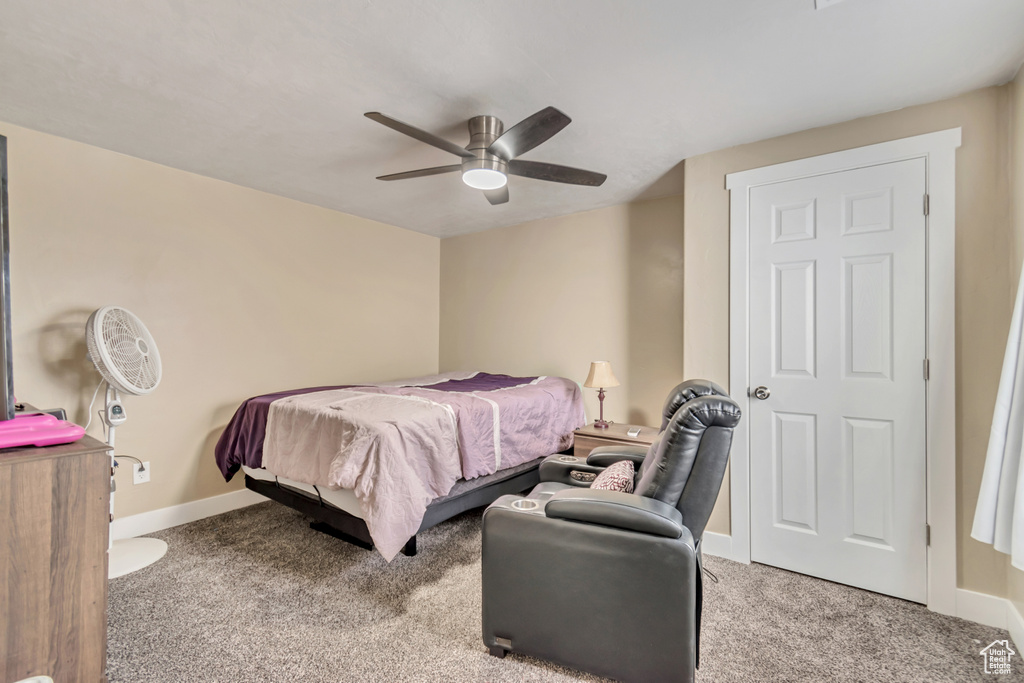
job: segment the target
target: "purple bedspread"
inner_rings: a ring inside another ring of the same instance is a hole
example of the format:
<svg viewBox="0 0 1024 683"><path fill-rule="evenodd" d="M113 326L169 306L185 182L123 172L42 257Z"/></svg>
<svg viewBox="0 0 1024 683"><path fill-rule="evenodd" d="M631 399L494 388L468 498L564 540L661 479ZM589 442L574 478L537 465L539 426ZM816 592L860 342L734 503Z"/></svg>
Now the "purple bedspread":
<svg viewBox="0 0 1024 683"><path fill-rule="evenodd" d="M215 449L216 462L224 478L229 481L242 465L252 468L262 468L263 450L270 407L274 401L291 396L338 389L359 388L377 388L378 385L339 385L315 387L271 393L251 398L243 402L230 421L219 439ZM514 377L499 374L477 373L466 379L454 379L431 384L416 382L412 384L390 383L391 387L416 386L427 386L430 390L460 393L494 390L513 387L532 382L537 377Z"/></svg>

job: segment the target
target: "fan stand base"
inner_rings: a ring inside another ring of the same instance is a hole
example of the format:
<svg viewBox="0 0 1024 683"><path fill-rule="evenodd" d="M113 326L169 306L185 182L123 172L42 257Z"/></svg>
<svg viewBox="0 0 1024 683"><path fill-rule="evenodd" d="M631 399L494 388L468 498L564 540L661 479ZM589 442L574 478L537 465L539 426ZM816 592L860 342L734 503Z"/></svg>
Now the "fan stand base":
<svg viewBox="0 0 1024 683"><path fill-rule="evenodd" d="M111 546L108 556L108 580L120 577L151 565L163 557L166 553L168 548L167 543L159 539L147 538L132 538L114 541Z"/></svg>

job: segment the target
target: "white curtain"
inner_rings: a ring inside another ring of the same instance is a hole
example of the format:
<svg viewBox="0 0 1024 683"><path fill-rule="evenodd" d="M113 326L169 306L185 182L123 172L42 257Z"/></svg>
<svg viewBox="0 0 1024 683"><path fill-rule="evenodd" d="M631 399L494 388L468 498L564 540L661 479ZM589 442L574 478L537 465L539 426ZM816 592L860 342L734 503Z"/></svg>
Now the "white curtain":
<svg viewBox="0 0 1024 683"><path fill-rule="evenodd" d="M980 492L971 536L978 540L991 544L999 551L1010 555L1013 566L1024 571L1024 472L1021 467L1022 449L1024 445L1024 333L1024 278L1022 276L1018 289L999 385Z"/></svg>

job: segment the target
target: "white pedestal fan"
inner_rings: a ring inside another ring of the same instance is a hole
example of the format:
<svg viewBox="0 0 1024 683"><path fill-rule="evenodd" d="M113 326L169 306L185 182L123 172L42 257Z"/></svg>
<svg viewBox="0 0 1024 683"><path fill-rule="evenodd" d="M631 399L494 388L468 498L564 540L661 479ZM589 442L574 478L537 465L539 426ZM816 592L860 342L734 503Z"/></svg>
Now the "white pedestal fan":
<svg viewBox="0 0 1024 683"><path fill-rule="evenodd" d="M89 357L106 382L105 405L102 416L107 429L107 439L113 472L116 428L124 423L127 418L118 392L134 395L144 395L153 391L161 380L161 362L156 344L146 327L136 316L126 309L114 306L105 306L93 312L86 324L86 340ZM108 577L112 579L143 568L159 560L167 552L167 545L163 540L147 538L133 538L112 541L109 551ZM115 488L112 475L110 505L113 519Z"/></svg>

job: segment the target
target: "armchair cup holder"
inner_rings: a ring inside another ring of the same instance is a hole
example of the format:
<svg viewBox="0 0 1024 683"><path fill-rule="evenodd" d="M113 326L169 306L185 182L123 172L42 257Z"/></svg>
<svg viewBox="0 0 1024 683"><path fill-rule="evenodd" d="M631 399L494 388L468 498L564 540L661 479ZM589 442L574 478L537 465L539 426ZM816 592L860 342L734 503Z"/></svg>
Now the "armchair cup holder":
<svg viewBox="0 0 1024 683"><path fill-rule="evenodd" d="M539 503L535 500L523 499L519 499L511 502L511 507L517 510L524 511L530 511L535 510L540 507Z"/></svg>
<svg viewBox="0 0 1024 683"><path fill-rule="evenodd" d="M574 456L570 455L562 455L557 458L560 462L570 463L574 462L578 462L580 459Z"/></svg>

